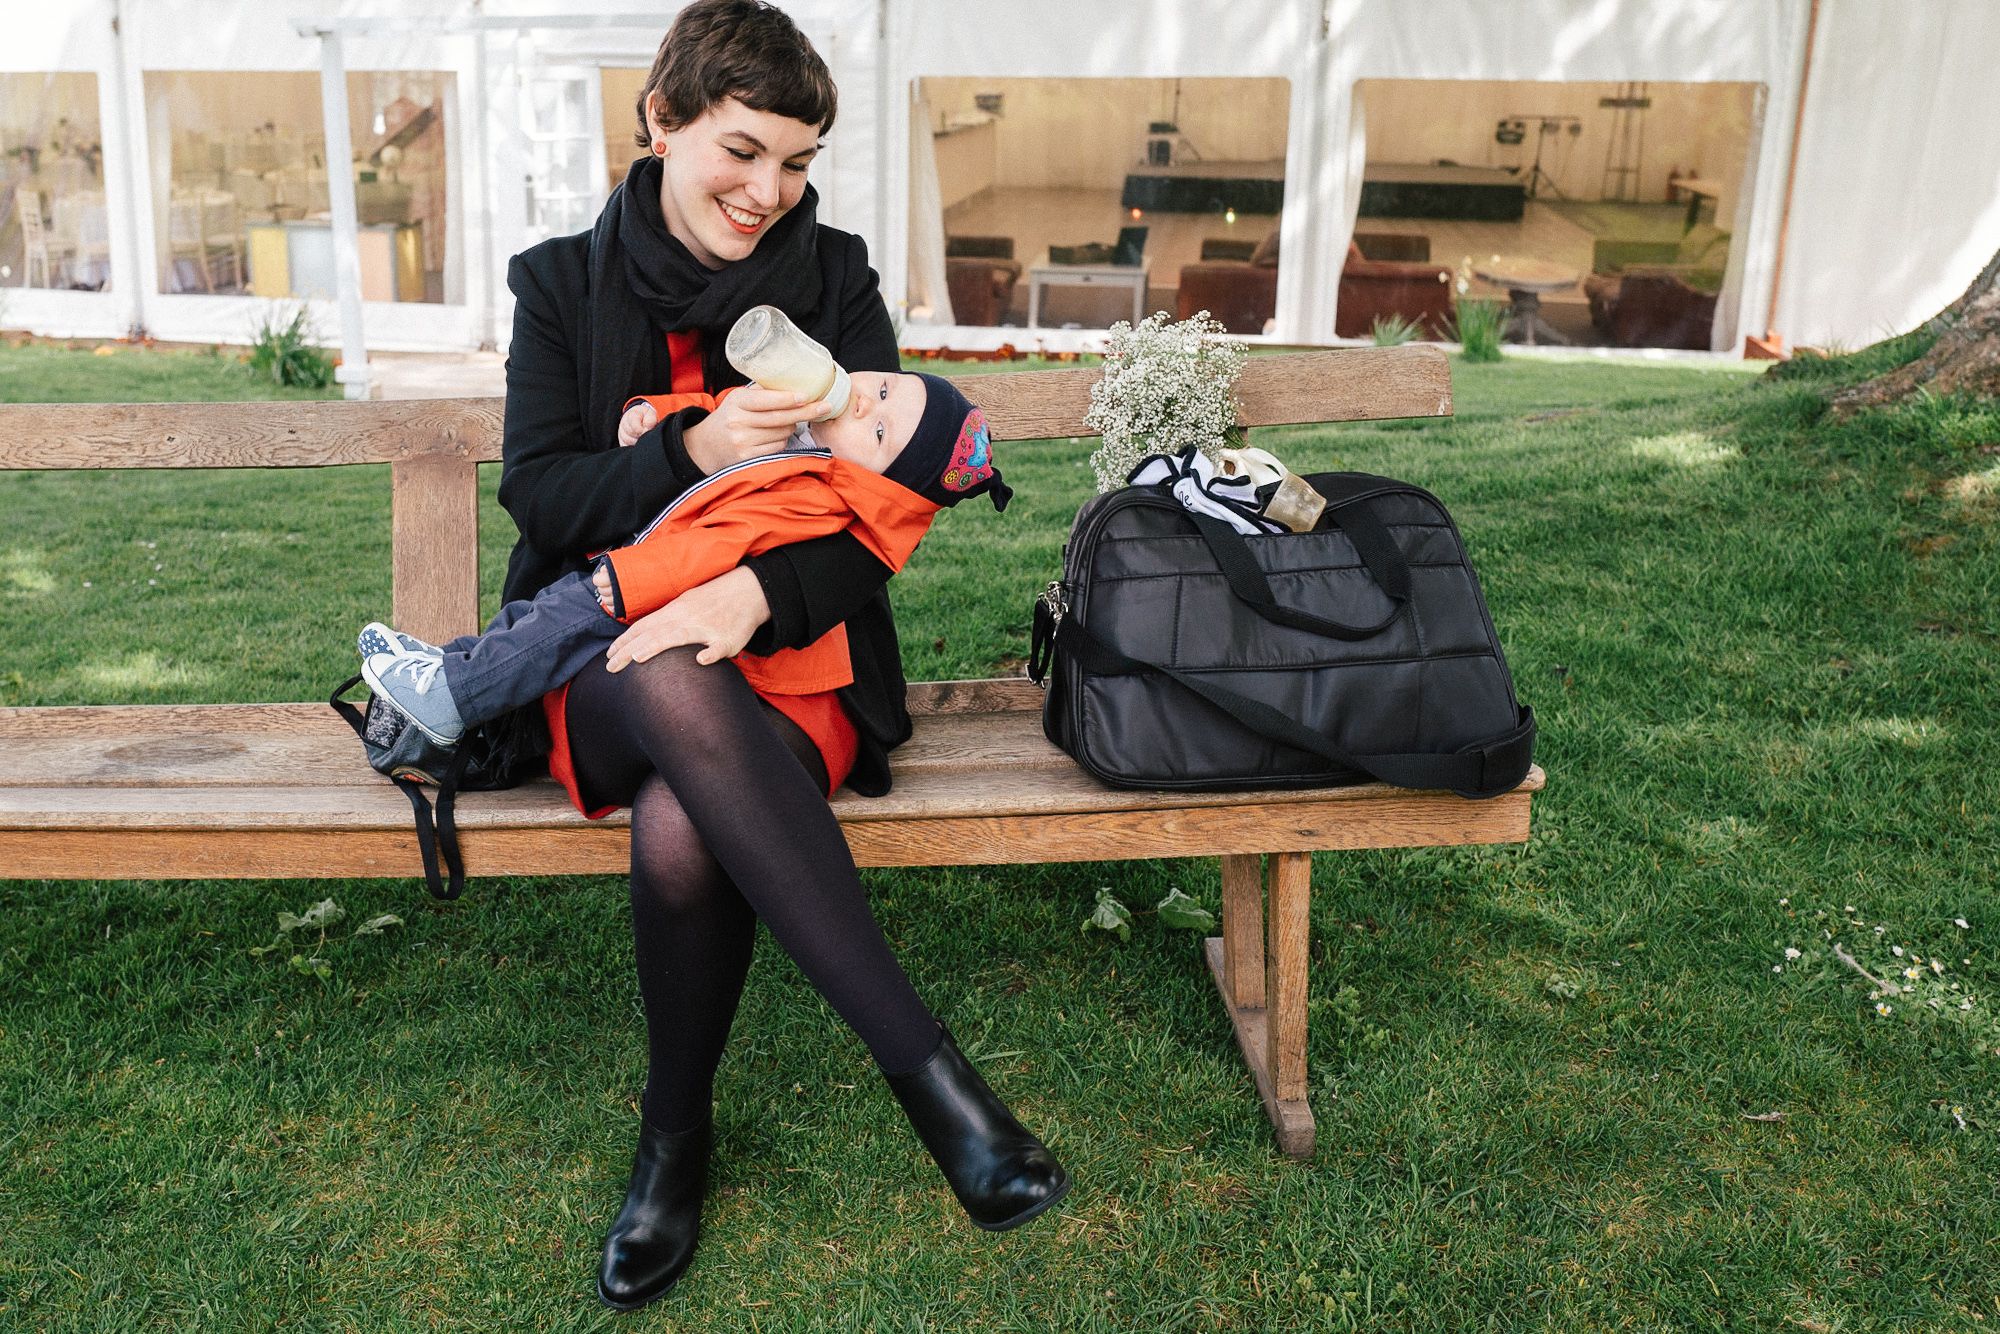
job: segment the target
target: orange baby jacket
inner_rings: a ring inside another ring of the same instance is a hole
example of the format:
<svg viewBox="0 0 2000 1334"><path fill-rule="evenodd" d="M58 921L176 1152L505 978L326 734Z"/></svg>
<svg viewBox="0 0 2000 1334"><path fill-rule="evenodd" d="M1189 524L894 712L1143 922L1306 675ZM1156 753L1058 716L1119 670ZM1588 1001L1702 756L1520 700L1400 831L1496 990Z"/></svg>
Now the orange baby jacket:
<svg viewBox="0 0 2000 1334"><path fill-rule="evenodd" d="M848 531L892 571L902 569L941 507L909 489L853 463L816 452L790 451L747 460L713 473L681 494L631 543L599 558L610 567L617 603L616 617L627 625L691 589L736 567L744 558L802 540ZM749 683L762 693L804 695L834 690L853 683L845 626L837 626L802 649L781 649L769 655L739 654L734 660ZM692 405L713 410L723 395L689 393L643 397L663 418Z"/></svg>

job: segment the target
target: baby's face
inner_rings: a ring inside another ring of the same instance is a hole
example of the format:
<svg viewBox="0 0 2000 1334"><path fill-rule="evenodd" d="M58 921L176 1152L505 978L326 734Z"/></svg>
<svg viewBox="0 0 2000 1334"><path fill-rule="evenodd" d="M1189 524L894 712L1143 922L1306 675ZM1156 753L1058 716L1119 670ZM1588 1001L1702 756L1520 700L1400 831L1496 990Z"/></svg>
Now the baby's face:
<svg viewBox="0 0 2000 1334"><path fill-rule="evenodd" d="M908 443L921 421L928 395L921 379L912 373L850 372L851 394L847 408L838 417L810 425L813 440L840 458L879 474L885 471Z"/></svg>

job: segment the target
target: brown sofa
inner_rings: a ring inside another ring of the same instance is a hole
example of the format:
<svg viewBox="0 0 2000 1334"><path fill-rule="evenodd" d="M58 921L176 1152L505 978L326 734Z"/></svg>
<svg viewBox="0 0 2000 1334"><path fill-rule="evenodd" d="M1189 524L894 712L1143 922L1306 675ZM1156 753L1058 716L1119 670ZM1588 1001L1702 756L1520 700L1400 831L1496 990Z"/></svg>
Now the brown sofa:
<svg viewBox="0 0 2000 1334"><path fill-rule="evenodd" d="M1262 266L1236 261L1219 261L1182 266L1179 274L1176 307L1176 317L1183 320L1205 309L1232 334L1260 334L1274 313L1278 271L1276 266Z"/></svg>
<svg viewBox="0 0 2000 1334"><path fill-rule="evenodd" d="M1452 269L1433 263L1366 260L1359 248L1351 243L1341 276L1335 322L1335 335L1345 338L1369 338L1375 321L1396 316L1419 325L1418 338L1441 340L1449 338L1453 317Z"/></svg>
<svg viewBox="0 0 2000 1334"><path fill-rule="evenodd" d="M1440 339L1448 338L1453 310L1452 270L1436 264L1369 260L1351 243L1339 285L1335 332L1340 337L1367 338L1377 317L1398 316L1419 324L1419 338ZM1259 334L1275 311L1277 273L1275 242L1260 250L1267 262L1237 263L1221 262L1187 265L1180 270L1176 315L1182 319L1207 308L1230 333Z"/></svg>
<svg viewBox="0 0 2000 1334"><path fill-rule="evenodd" d="M1382 261L1427 262L1431 259L1429 236L1423 234L1375 233L1357 231L1353 234L1352 241L1367 259Z"/></svg>
<svg viewBox="0 0 2000 1334"><path fill-rule="evenodd" d="M1014 258L1012 237L948 236L946 240L946 278L956 324L996 326L1007 313L1023 267Z"/></svg>
<svg viewBox="0 0 2000 1334"><path fill-rule="evenodd" d="M1620 275L1591 275L1583 281L1593 324L1615 346L1710 350L1717 295L1698 291L1675 273L1663 269L1633 268Z"/></svg>

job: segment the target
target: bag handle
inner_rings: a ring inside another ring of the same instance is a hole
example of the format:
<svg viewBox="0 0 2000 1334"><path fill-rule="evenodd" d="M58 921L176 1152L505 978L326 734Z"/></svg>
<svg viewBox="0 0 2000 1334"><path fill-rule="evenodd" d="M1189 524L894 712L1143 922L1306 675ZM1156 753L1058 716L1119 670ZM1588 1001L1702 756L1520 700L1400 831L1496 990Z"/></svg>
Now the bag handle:
<svg viewBox="0 0 2000 1334"><path fill-rule="evenodd" d="M414 778L385 774L411 801L420 854L429 893L446 902L458 898L464 890L465 878L453 812L456 791L466 765L467 752L460 747L439 779L440 793L435 820L430 802ZM366 745L365 715L342 696L364 679L358 673L337 686L327 702L344 719ZM444 861L444 874L440 875L440 851Z"/></svg>
<svg viewBox="0 0 2000 1334"><path fill-rule="evenodd" d="M1473 799L1491 798L1512 790L1527 775L1536 728L1531 708L1520 706L1514 727L1451 753L1351 753L1271 706L1170 667L1129 657L1108 646L1069 616L1063 616L1046 636L1057 647L1070 654L1084 671L1097 675L1129 675L1157 671L1197 694L1261 737L1313 754L1395 786L1416 789L1445 789ZM1037 622L1054 614L1038 604Z"/></svg>
<svg viewBox="0 0 2000 1334"><path fill-rule="evenodd" d="M1410 566L1386 528L1361 499L1351 499L1334 504L1332 495L1325 517L1348 537L1366 568L1392 604L1388 613L1373 625L1358 626L1327 619L1278 602L1264 572L1241 535L1233 526L1212 516L1193 511L1188 512L1236 597L1271 623L1346 641L1357 641L1380 634L1406 611L1411 589Z"/></svg>

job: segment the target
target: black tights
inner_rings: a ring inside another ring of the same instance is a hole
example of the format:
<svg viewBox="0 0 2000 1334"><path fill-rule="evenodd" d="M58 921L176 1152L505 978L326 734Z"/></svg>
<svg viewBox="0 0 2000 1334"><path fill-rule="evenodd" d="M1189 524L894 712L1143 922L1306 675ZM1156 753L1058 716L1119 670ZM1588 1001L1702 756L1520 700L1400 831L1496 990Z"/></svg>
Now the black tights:
<svg viewBox="0 0 2000 1334"><path fill-rule="evenodd" d="M659 1131L695 1126L710 1114L712 1083L750 964L755 923L760 917L813 985L860 1037L885 1073L913 1071L936 1050L942 1033L903 973L870 910L843 835L825 800L825 771L817 749L799 728L760 700L732 663L700 666L691 648L674 649L612 675L599 657L569 687L567 721L580 789L593 806L617 802L632 807L631 896L636 967L647 1021L650 1065L641 1115Z"/></svg>

